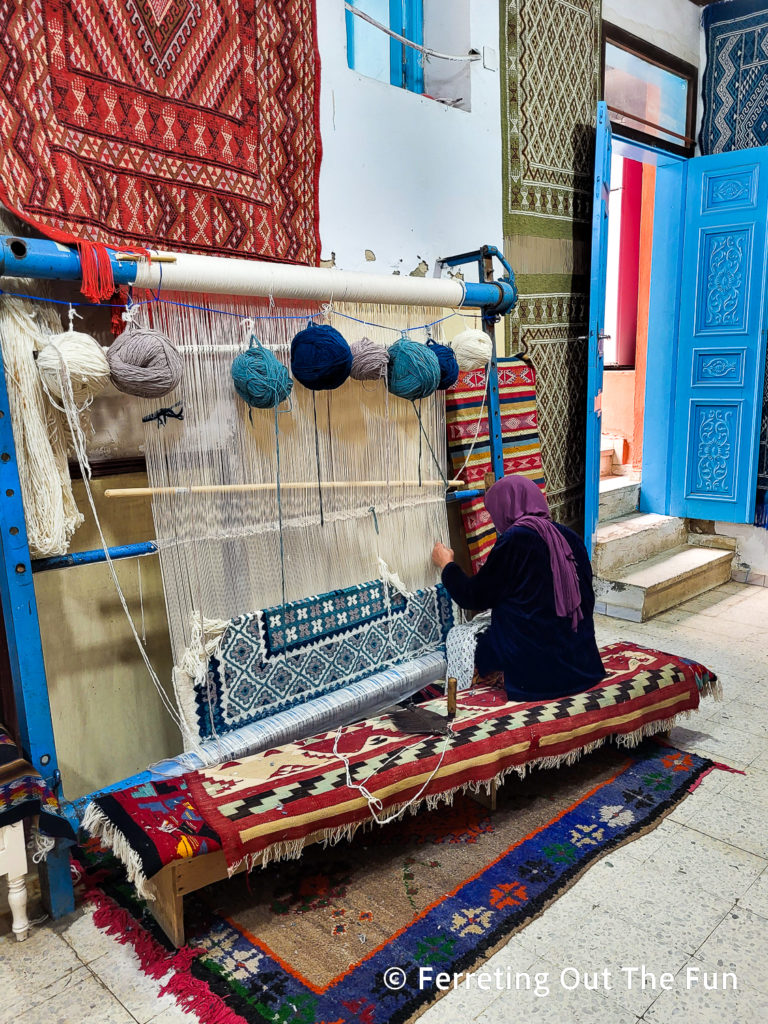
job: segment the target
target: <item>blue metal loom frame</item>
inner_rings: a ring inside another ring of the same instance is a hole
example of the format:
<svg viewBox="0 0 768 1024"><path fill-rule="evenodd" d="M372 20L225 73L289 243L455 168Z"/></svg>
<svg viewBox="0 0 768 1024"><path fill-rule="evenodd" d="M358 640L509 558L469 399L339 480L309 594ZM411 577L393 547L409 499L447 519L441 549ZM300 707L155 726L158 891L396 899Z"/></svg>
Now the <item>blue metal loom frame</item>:
<svg viewBox="0 0 768 1024"><path fill-rule="evenodd" d="M32 561L30 557L2 351L0 343L0 551L0 593L22 751L59 797L63 813L76 829L86 803L96 795L139 784L161 776L146 770L70 802L63 799L33 579L35 573L106 561L105 551L99 549ZM477 263L480 282L467 282L463 307L481 308L484 328L493 336L495 323L517 303L513 271L498 248L486 245L479 250L441 259L442 266L455 267ZM0 276L77 282L81 280L80 260L77 251L47 240L0 236ZM41 867L41 882L45 903L53 919L61 917L75 909L67 846L60 842ZM494 348L488 376L488 406L491 460L496 479L504 475L496 354ZM110 559L148 556L158 551L153 541L109 548ZM136 278L137 263L118 259L110 252L116 285L131 285ZM452 493L450 501L470 500L484 492L477 488ZM493 258L500 260L505 273L496 280L493 275Z"/></svg>

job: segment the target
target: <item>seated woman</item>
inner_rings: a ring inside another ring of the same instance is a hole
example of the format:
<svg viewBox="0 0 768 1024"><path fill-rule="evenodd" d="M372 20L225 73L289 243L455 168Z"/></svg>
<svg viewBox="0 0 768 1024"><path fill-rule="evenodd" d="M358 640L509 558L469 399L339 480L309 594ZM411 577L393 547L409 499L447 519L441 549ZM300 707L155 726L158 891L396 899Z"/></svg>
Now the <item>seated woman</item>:
<svg viewBox="0 0 768 1024"><path fill-rule="evenodd" d="M546 499L536 484L522 475L500 478L487 492L484 501L499 538L476 576L467 576L453 560L453 550L438 542L432 552L433 563L442 569L442 582L459 607L479 611L492 609L490 628L478 636L475 667L480 676L503 671L507 695L514 701L548 700L585 691L600 681L606 675L595 640L593 618L594 600L591 565L583 542L573 531L552 521Z"/></svg>

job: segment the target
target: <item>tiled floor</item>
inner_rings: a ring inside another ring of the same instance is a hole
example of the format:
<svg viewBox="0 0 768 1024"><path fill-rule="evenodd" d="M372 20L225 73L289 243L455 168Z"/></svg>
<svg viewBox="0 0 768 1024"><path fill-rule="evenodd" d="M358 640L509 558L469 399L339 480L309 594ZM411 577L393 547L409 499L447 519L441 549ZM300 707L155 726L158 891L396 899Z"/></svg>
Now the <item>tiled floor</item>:
<svg viewBox="0 0 768 1024"><path fill-rule="evenodd" d="M513 983L508 991L482 990L477 984L450 993L420 1018L426 1024L527 1024L531 1021L576 1024L710 1024L761 1024L768 1019L768 975L764 968L768 939L768 628L768 589L730 583L644 625L600 618L598 628L600 642L624 638L697 658L716 670L725 688L724 704L709 703L671 734L674 743L744 770L744 775L715 771L657 829L596 864L564 897L517 935L487 963L485 970ZM7 933L7 918L0 919L0 1020L24 1024L180 1024L194 1020L158 994L161 984L143 976L132 952L97 930L86 910L72 919L36 928L27 943L15 944Z"/></svg>

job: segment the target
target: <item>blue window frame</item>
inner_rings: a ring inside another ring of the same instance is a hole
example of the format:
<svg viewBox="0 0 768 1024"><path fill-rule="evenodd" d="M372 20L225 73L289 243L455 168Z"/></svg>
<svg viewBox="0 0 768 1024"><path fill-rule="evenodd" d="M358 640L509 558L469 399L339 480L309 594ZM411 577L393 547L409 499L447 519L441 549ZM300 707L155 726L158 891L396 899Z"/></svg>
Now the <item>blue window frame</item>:
<svg viewBox="0 0 768 1024"><path fill-rule="evenodd" d="M424 79L421 54L346 10L346 21L348 66L362 74L416 93L424 93ZM423 45L423 0L348 0L349 3L399 35L418 45Z"/></svg>

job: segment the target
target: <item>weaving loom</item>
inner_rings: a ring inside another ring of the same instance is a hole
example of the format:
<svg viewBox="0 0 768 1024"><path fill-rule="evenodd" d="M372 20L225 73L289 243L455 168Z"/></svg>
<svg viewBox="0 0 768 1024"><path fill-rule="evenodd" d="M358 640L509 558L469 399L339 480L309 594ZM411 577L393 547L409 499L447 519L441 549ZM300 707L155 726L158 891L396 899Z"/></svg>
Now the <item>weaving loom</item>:
<svg viewBox="0 0 768 1024"><path fill-rule="evenodd" d="M181 385L161 402L163 406L183 405L183 419L170 418L158 428L156 399L142 400L148 476L175 664L174 679L186 754L178 764L185 767L209 764L344 722L398 699L445 675L444 640L453 618L450 599L437 581L428 556L435 538L446 535L444 401L441 393L414 405L391 397L383 380L363 384L350 380L335 391L311 392L297 386L280 412L247 408L233 393L230 371L234 352L246 344L238 326L198 308L168 304L153 308L155 325L175 339L185 361ZM383 344L398 330L440 319L440 310L414 307L405 314L385 307L353 307L356 319L341 323L350 342L364 335ZM312 310L281 311L292 319L267 319L275 310L218 301L218 307L251 318L265 348L287 362L291 338Z"/></svg>

